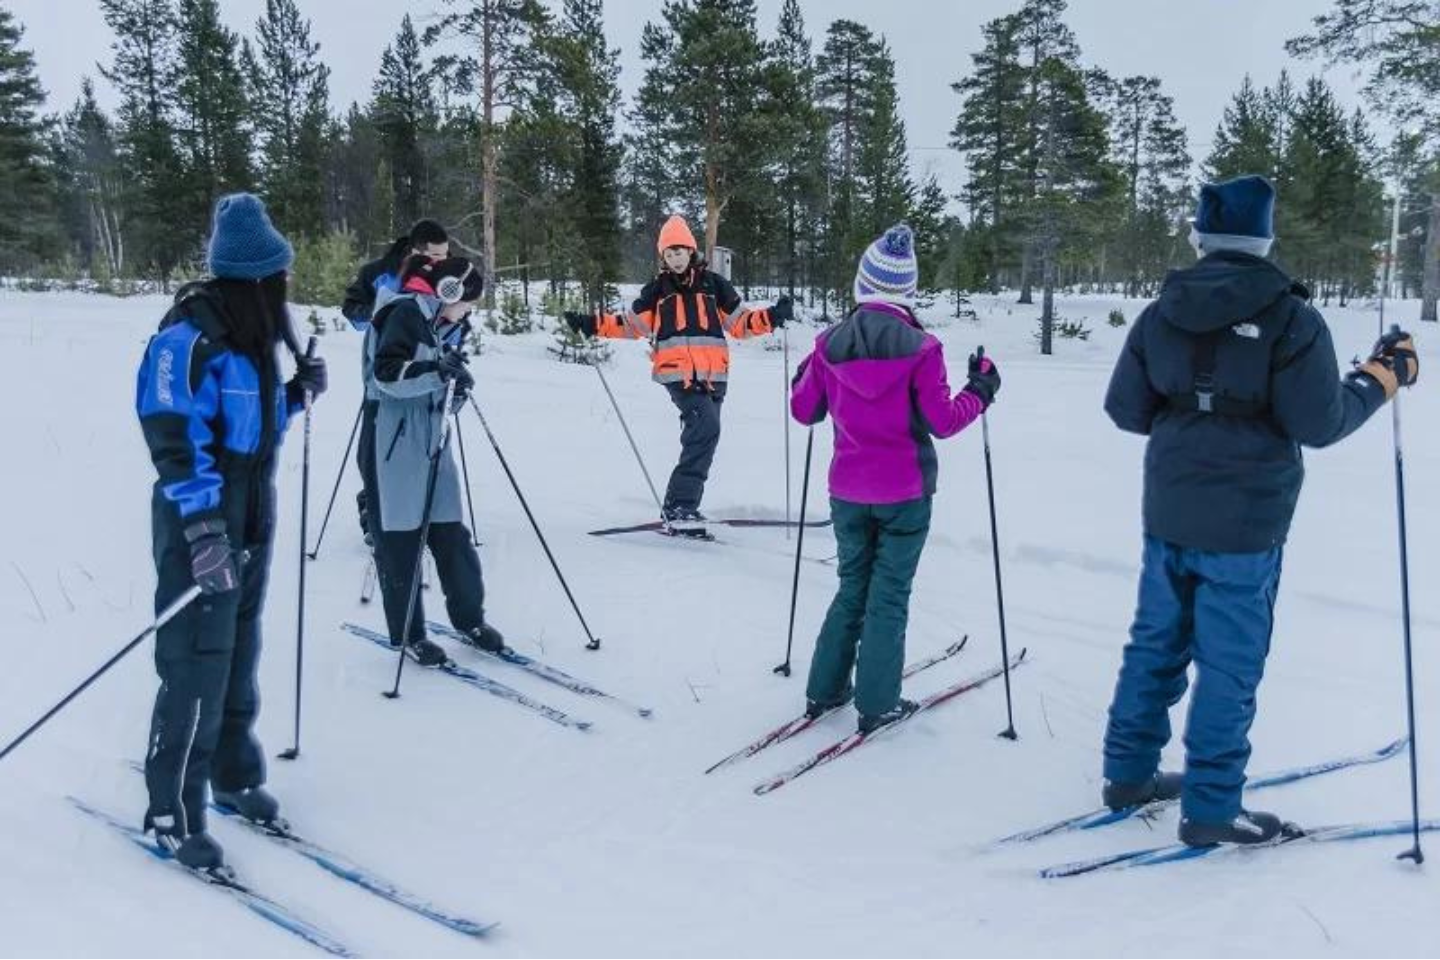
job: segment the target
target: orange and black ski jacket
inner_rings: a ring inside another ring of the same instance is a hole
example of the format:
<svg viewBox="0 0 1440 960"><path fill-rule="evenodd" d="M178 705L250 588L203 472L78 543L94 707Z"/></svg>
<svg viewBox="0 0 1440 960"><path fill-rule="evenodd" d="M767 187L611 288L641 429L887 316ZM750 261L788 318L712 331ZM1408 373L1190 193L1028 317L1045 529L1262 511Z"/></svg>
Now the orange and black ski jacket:
<svg viewBox="0 0 1440 960"><path fill-rule="evenodd" d="M666 271L645 286L627 314L597 314L596 335L619 339L650 339L652 346L652 377L657 383L679 383L687 390L697 385L708 388L728 380L729 356L727 336L739 339L767 334L773 331L769 308L746 308L731 282L701 266L694 266L681 275Z"/></svg>

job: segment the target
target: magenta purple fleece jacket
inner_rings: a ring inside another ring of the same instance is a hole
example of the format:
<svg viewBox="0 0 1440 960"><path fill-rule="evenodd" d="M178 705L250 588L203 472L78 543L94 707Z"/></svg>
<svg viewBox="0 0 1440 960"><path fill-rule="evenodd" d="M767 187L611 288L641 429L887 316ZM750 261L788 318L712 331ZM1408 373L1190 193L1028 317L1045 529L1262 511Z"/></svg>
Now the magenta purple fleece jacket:
<svg viewBox="0 0 1440 960"><path fill-rule="evenodd" d="M812 354L803 362L792 387L791 413L801 424L816 424L831 415L835 424L834 454L829 473L829 493L838 499L863 504L901 503L935 493L937 460L931 437L951 437L976 420L985 408L980 397L966 389L951 395L940 341L923 331L908 310L886 303L865 303L817 340Z"/></svg>

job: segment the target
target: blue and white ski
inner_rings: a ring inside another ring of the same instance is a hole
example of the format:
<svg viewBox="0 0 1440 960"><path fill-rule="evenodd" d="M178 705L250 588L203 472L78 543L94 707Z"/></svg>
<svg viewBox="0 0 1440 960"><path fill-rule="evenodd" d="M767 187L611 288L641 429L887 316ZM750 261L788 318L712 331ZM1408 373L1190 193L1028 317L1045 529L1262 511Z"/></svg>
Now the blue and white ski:
<svg viewBox="0 0 1440 960"><path fill-rule="evenodd" d="M1362 824L1345 824L1305 829L1279 838L1271 843L1255 845L1225 844L1200 847L1192 847L1179 843L1165 846L1134 850L1093 859L1072 862L1042 869L1038 875L1048 879L1070 877L1085 874L1156 865L1213 856L1255 851L1304 842L1318 843L1355 840L1387 836L1409 836L1414 828L1412 820ZM1440 820L1421 820L1419 830L1426 832L1440 830Z"/></svg>
<svg viewBox="0 0 1440 960"><path fill-rule="evenodd" d="M993 841L991 847L1030 841L1065 832L1094 829L1135 817L1149 818L1179 802L1172 799L1131 806L1117 811L1103 808L1023 831ZM1377 750L1315 764L1281 770L1248 780L1246 790L1260 790L1294 782L1349 768L1381 762L1401 754L1409 738L1401 738Z"/></svg>
<svg viewBox="0 0 1440 960"><path fill-rule="evenodd" d="M284 818L272 824L263 824L247 819L234 809L215 802L212 798L208 806L227 820L234 822L303 856L332 874L394 904L463 934L480 937L499 925L494 922L483 922L448 913L348 859L298 835ZM131 769L143 775L144 764L130 762Z"/></svg>
<svg viewBox="0 0 1440 960"><path fill-rule="evenodd" d="M257 892L237 879L233 871L227 868L213 871L194 869L181 863L165 848L146 836L142 830L71 795L67 800L78 810L110 827L160 862L230 895L261 917L333 956L342 957L356 956L343 943L272 899Z"/></svg>
<svg viewBox="0 0 1440 960"><path fill-rule="evenodd" d="M460 666L452 660L448 661L434 669L481 690L526 708L559 725L584 731L591 728L592 722L577 719L557 709L532 699L519 691L468 668ZM341 625L342 629L356 636L369 641L389 651L394 652L388 637L375 631L346 621Z"/></svg>
<svg viewBox="0 0 1440 960"><path fill-rule="evenodd" d="M653 715L652 709L634 704L624 699L601 690L558 669L507 647L505 653L497 654L469 646L477 653L490 659L514 666L543 680L561 687L579 695L604 700L637 713L640 717L648 718ZM427 620L427 628L431 632L469 645L468 640L457 629L437 622Z"/></svg>
<svg viewBox="0 0 1440 960"><path fill-rule="evenodd" d="M337 877L349 882L382 899L467 936L480 937L496 927L498 923L478 921L445 911L339 855L294 833L287 822L267 826L247 819L231 808L212 803L211 807L229 820L282 845L311 861Z"/></svg>

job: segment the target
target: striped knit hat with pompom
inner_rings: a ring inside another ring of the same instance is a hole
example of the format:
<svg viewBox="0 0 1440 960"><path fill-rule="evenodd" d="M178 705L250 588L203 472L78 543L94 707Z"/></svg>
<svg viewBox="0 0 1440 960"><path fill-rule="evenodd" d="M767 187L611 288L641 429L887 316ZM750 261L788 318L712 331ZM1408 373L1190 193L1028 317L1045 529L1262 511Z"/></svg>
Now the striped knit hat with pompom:
<svg viewBox="0 0 1440 960"><path fill-rule="evenodd" d="M914 306L918 283L918 268L914 250L913 234L910 228L902 223L890 228L867 248L859 263L853 286L854 301L858 304L872 302L887 302L907 306Z"/></svg>

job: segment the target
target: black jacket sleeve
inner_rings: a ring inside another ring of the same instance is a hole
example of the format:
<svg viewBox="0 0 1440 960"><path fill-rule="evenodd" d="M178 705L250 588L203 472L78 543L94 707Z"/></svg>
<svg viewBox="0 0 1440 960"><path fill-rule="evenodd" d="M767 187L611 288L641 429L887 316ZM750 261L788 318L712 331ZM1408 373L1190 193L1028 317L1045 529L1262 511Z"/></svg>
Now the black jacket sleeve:
<svg viewBox="0 0 1440 960"><path fill-rule="evenodd" d="M341 309L344 316L353 323L364 323L369 321L374 303L375 292L373 287L375 266L373 263L363 266L345 292L344 300Z"/></svg>
<svg viewBox="0 0 1440 960"><path fill-rule="evenodd" d="M382 393L401 399L421 396L443 390L444 386L437 371L437 364L432 358L438 350L429 321L413 301L397 304L385 313L375 353L374 377Z"/></svg>
<svg viewBox="0 0 1440 960"><path fill-rule="evenodd" d="M1149 435L1155 417L1165 402L1165 397L1155 390L1149 378L1144 350L1144 328L1148 322L1155 322L1151 317L1151 308L1147 308L1132 326L1112 374L1105 400L1105 410L1115 424L1122 430L1143 435Z"/></svg>
<svg viewBox="0 0 1440 960"><path fill-rule="evenodd" d="M1342 379L1338 375L1338 363L1330 332L1317 311L1302 305L1277 349L1276 366L1272 371L1271 404L1274 419L1286 435L1305 446L1326 447L1343 439L1357 429L1386 402L1383 386L1367 374L1352 372Z"/></svg>

